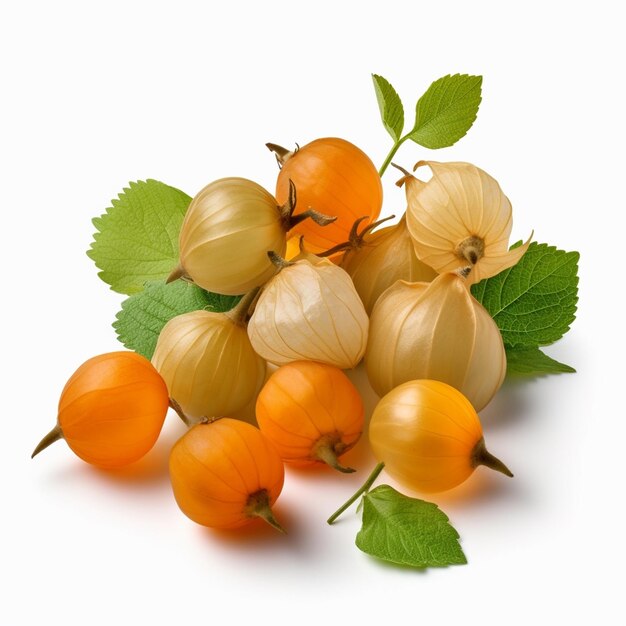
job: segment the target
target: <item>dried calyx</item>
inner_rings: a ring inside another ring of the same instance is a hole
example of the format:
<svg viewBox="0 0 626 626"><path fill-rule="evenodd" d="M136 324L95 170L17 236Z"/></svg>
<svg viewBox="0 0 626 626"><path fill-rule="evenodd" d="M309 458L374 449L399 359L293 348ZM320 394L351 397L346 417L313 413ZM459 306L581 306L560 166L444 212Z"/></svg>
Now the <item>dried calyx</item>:
<svg viewBox="0 0 626 626"><path fill-rule="evenodd" d="M299 151L300 148L297 142L294 150L290 150L283 147L277 144L267 142L265 146L274 154L278 165L281 170L286 161Z"/></svg>
<svg viewBox="0 0 626 626"><path fill-rule="evenodd" d="M469 271L484 255L485 245L484 240L479 237L473 235L466 238L458 244L455 251L460 260L464 260L471 264Z"/></svg>
<svg viewBox="0 0 626 626"><path fill-rule="evenodd" d="M334 469L344 473L352 473L356 471L355 469L342 465L337 458L349 450L355 444L348 445L343 441L341 433L329 433L321 436L314 445L311 455L313 459L321 461L325 463Z"/></svg>
<svg viewBox="0 0 626 626"><path fill-rule="evenodd" d="M277 207L280 214L281 223L286 233L303 221L308 218L312 219L315 223L321 226L325 226L334 222L337 218L334 216L329 216L319 212L310 207L306 210L296 215L294 213L297 203L297 195L296 188L293 181L289 180L289 193L287 201L282 205Z"/></svg>
<svg viewBox="0 0 626 626"><path fill-rule="evenodd" d="M317 256L324 257L331 257L339 253L344 252L357 250L363 247L366 243L365 236L372 232L375 228L385 222L395 218L395 215L392 215L367 225L359 231L359 227L362 222L368 219L368 216L363 216L355 220L350 231L348 240L333 247L323 252L317 253Z"/></svg>
<svg viewBox="0 0 626 626"><path fill-rule="evenodd" d="M270 496L267 489L261 489L248 497L244 510L244 514L250 518L260 518L281 533L286 534L285 530L276 519L270 505Z"/></svg>

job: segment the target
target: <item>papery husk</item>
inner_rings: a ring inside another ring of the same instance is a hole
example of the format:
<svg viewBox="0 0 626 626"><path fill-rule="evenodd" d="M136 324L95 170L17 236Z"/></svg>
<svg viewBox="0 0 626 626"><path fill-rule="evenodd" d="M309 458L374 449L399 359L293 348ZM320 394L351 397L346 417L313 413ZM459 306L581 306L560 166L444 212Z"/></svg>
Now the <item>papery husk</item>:
<svg viewBox="0 0 626 626"><path fill-rule="evenodd" d="M188 419L194 423L205 417L211 418L232 415L245 408L253 399L265 379L266 362L254 352L248 337L245 324L231 318L228 314L203 311L194 311L174 318L165 325L159 336L152 362L165 381L170 395L180 406Z"/></svg>
<svg viewBox="0 0 626 626"><path fill-rule="evenodd" d="M217 180L203 188L193 199L186 213L180 232L180 265L171 278L186 274L199 286L211 292L229 295L239 295L265 283L277 271L267 257L267 251L272 250L283 256L286 248L286 232L278 204L274 197L260 185L243 178L232 177Z"/></svg>
<svg viewBox="0 0 626 626"><path fill-rule="evenodd" d="M506 374L506 357L501 334L492 318L483 306L471 296L464 278L455 273L444 273L429 283L410 283L400 280L381 295L371 315L369 337L365 363L370 384L379 396L384 395L400 384L414 379L432 379L447 383L462 392L478 412L486 406L500 387Z"/></svg>
<svg viewBox="0 0 626 626"><path fill-rule="evenodd" d="M409 173L397 183L405 186L407 201L407 226L419 259L440 273L472 266L468 279L470 284L492 276L516 264L528 248L530 240L514 249L509 251L509 239L512 228L512 207L495 179L481 169L469 163L459 162L442 163L431 161L419 161L415 167L428 166L432 172L432 178L425 183Z"/></svg>
<svg viewBox="0 0 626 626"><path fill-rule="evenodd" d="M350 275L368 314L372 312L375 302L381 294L398 280L413 282L423 281L429 282L438 275L435 271L417 258L406 224L406 216L403 216L398 223L367 234L359 246L347 250L340 264Z"/></svg>
<svg viewBox="0 0 626 626"><path fill-rule="evenodd" d="M280 365L299 360L312 360L337 366L342 369L355 367L363 357L367 343L369 322L367 314L348 274L342 269L326 259L316 257L312 260L303 259L285 267L263 288L248 326L248 331L252 345L257 353L269 362Z"/></svg>

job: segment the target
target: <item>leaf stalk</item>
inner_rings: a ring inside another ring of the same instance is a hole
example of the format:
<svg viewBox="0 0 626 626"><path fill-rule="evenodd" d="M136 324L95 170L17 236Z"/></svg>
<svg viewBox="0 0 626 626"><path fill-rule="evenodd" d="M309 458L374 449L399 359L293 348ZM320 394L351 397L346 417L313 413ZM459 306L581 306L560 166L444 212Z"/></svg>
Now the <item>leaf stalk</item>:
<svg viewBox="0 0 626 626"><path fill-rule="evenodd" d="M408 140L411 133L407 133L407 134L400 138L393 146L384 161L379 171L379 176L382 177L392 160L398 150L403 143Z"/></svg>

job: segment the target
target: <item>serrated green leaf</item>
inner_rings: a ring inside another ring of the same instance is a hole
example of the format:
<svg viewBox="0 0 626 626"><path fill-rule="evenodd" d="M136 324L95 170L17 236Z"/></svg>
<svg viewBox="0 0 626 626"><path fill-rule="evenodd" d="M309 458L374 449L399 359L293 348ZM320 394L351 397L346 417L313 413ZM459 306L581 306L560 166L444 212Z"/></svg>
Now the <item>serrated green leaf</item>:
<svg viewBox="0 0 626 626"><path fill-rule="evenodd" d="M363 495L363 525L356 538L357 547L368 554L393 563L421 568L467 563L466 558L460 546L458 533L449 523L448 517L434 504L406 496L387 485L381 485Z"/></svg>
<svg viewBox="0 0 626 626"><path fill-rule="evenodd" d="M507 376L535 376L547 374L564 373L574 373L577 371L570 366L559 362L553 359L536 347L524 348L512 348L510 347L506 349L507 363Z"/></svg>
<svg viewBox="0 0 626 626"><path fill-rule="evenodd" d="M120 341L124 346L139 353L151 360L160 331L166 323L175 316L197 310L207 310L219 312L230 310L238 301L241 296L228 296L210 293L193 284L180 280L167 284L161 282L148 284L142 292L132 295L124 301L113 325Z"/></svg>
<svg viewBox="0 0 626 626"><path fill-rule="evenodd" d="M481 99L482 76L456 74L445 76L435 81L421 97L416 106L416 118L414 127L408 137L425 148L436 149L451 146L464 136L471 127L476 118Z"/></svg>
<svg viewBox="0 0 626 626"><path fill-rule="evenodd" d="M401 99L391 84L383 77L379 75L372 74L373 81L377 100L383 124L395 142L400 139L404 126L404 111Z"/></svg>
<svg viewBox="0 0 626 626"><path fill-rule="evenodd" d="M113 290L127 295L140 292L146 282L165 279L178 262L180 228L191 198L183 192L158 181L150 180L131 182L106 211L103 215L94 219L93 223L97 230L87 254L100 270L99 275L102 280L110 285Z"/></svg>
<svg viewBox="0 0 626 626"><path fill-rule="evenodd" d="M522 258L515 266L472 286L472 294L491 314L499 328L506 346L535 347L550 344L559 339L566 333L575 317L578 287L578 252L566 252L545 244L532 243Z"/></svg>

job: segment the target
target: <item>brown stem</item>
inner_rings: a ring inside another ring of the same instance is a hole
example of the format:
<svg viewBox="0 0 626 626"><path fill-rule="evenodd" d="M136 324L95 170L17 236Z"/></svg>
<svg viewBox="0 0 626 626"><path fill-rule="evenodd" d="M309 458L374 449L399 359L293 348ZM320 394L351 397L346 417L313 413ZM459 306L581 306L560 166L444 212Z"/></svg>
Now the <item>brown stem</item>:
<svg viewBox="0 0 626 626"><path fill-rule="evenodd" d="M265 143L266 147L273 152L276 158L279 167L281 169L285 162L295 154L299 149L298 143L296 144L296 148L293 152L277 144L271 143Z"/></svg>
<svg viewBox="0 0 626 626"><path fill-rule="evenodd" d="M266 253L270 260L275 266L281 270L287 267L294 265L294 262L288 261L286 260L274 251L270 251Z"/></svg>
<svg viewBox="0 0 626 626"><path fill-rule="evenodd" d="M190 419L184 412L181 406L175 399L170 397L169 400L169 405L177 414L186 426L190 427L194 425Z"/></svg>
<svg viewBox="0 0 626 626"><path fill-rule="evenodd" d="M249 496L245 507L244 512L248 517L259 517L281 533L286 534L285 530L275 518L270 506L270 498L267 489L262 489Z"/></svg>
<svg viewBox="0 0 626 626"><path fill-rule="evenodd" d="M391 163L392 166L397 169L404 174L404 176L396 182L396 186L401 187L405 184L406 180L410 178L415 178L412 174L402 167L394 163Z"/></svg>
<svg viewBox="0 0 626 626"><path fill-rule="evenodd" d="M363 239L366 234L368 234L377 227L382 224L390 220L395 218L395 213L389 216L376 221L370 224L364 228L361 232L357 234L356 229L354 229L354 236L351 230L351 236L361 244L363 243Z"/></svg>
<svg viewBox="0 0 626 626"><path fill-rule="evenodd" d="M288 197L285 203L278 208L282 225L285 231L289 231L292 226L292 217L296 207L297 201L297 194L295 185L291 179L288 180Z"/></svg>
<svg viewBox="0 0 626 626"><path fill-rule="evenodd" d="M347 241L336 245L329 249L323 252L317 253L316 252L316 256L320 257L325 258L329 257L333 255L353 248L352 242Z"/></svg>
<svg viewBox="0 0 626 626"><path fill-rule="evenodd" d="M328 257L343 251L358 249L364 245L364 237L381 224L396 217L392 215L374 222L365 227L361 232L358 232L358 227L362 221L366 220L370 216L363 216L355 220L351 228L348 241L338 244L327 250L321 253L317 253L317 256L324 257Z"/></svg>
<svg viewBox="0 0 626 626"><path fill-rule="evenodd" d="M186 273L182 265L178 265L169 275L166 279L166 284L174 281L178 279L186 276Z"/></svg>
<svg viewBox="0 0 626 626"><path fill-rule="evenodd" d="M239 325L245 325L248 315L248 313L251 307L256 300L261 288L260 286L254 288L243 296L235 307L224 314L231 319L235 323Z"/></svg>
<svg viewBox="0 0 626 626"><path fill-rule="evenodd" d="M361 223L370 216L362 216L354 221L354 222L349 233L349 241L352 242L359 239L359 235L358 228ZM365 229L361 234L361 235L365 233Z"/></svg>
<svg viewBox="0 0 626 626"><path fill-rule="evenodd" d="M343 473L352 473L357 470L344 466L338 461L338 457L350 448L341 440L341 436L338 432L321 436L314 445L311 455L314 458L327 464L334 469Z"/></svg>
<svg viewBox="0 0 626 626"><path fill-rule="evenodd" d="M281 222L283 229L287 232L307 218L311 219L320 226L325 226L335 221L337 217L323 214L310 207L306 210L296 215L294 214L297 202L297 196L295 184L290 178L288 182L289 187L287 200L283 205L278 207Z"/></svg>
<svg viewBox="0 0 626 626"><path fill-rule="evenodd" d="M32 453L31 458L33 458L42 451L53 443L63 438L63 434L61 428L58 423L57 423L53 429L43 438Z"/></svg>
<svg viewBox="0 0 626 626"><path fill-rule="evenodd" d="M320 226L326 226L336 221L337 216L329 216L319 212L314 209L310 208L305 211L296 215L292 215L290 219L290 229L308 218L312 219L317 224Z"/></svg>
<svg viewBox="0 0 626 626"><path fill-rule="evenodd" d="M474 469L480 465L483 465L489 468L502 473L509 477L513 477L513 474L503 462L489 452L487 451L484 438L481 438L474 448L471 455L471 462Z"/></svg>

